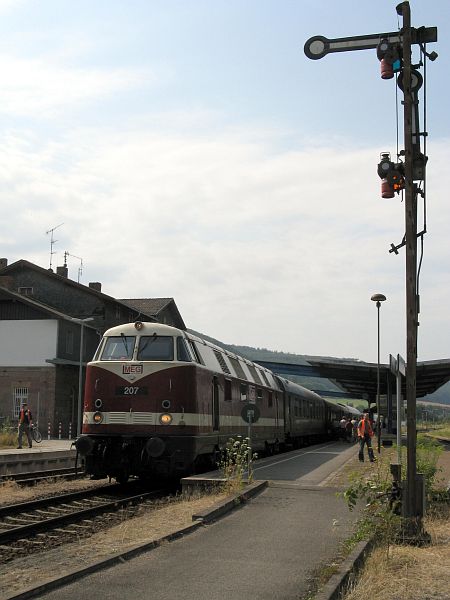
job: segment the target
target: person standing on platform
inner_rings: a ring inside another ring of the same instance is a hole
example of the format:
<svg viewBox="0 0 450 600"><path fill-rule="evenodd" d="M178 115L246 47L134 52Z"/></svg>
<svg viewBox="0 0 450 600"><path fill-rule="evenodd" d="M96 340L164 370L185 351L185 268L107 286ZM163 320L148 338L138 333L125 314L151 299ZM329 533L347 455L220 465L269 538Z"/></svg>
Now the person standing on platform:
<svg viewBox="0 0 450 600"><path fill-rule="evenodd" d="M32 414L26 402L23 402L19 415L18 434L18 449L22 449L22 441L23 435L25 432L28 442L29 449L32 447L32 438L31 434L32 420Z"/></svg>
<svg viewBox="0 0 450 600"><path fill-rule="evenodd" d="M373 428L369 418L369 413L364 413L363 418L359 422L358 426L359 452L358 456L360 461L364 463L364 445L367 445L368 454L370 462L374 462L375 460L371 440L374 434Z"/></svg>

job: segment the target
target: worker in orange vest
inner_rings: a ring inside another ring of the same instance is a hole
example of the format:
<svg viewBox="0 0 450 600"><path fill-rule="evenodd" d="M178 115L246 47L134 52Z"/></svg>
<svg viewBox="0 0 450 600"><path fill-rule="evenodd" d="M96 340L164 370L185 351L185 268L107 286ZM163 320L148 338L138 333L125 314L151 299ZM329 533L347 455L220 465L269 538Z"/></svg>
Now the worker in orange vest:
<svg viewBox="0 0 450 600"><path fill-rule="evenodd" d="M357 430L359 443L359 452L358 456L360 461L364 463L364 445L367 445L368 454L370 462L374 462L375 459L372 447L372 442L371 440L374 434L373 428L369 418L369 414L367 412L363 414L363 418L359 421Z"/></svg>
<svg viewBox="0 0 450 600"><path fill-rule="evenodd" d="M31 434L32 420L32 415L30 410L26 402L22 402L22 407L19 414L18 435L18 449L22 449L22 441L23 433L25 433L28 441L29 448L33 447L32 446L32 438Z"/></svg>

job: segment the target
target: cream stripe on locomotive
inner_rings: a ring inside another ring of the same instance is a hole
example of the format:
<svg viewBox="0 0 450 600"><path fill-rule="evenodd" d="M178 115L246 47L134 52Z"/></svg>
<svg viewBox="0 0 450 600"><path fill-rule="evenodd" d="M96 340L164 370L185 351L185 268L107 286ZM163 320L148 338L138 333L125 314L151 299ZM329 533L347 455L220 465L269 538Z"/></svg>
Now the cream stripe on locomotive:
<svg viewBox="0 0 450 600"><path fill-rule="evenodd" d="M138 425L161 425L159 418L162 412L117 411L101 412L103 418L100 424ZM187 426L202 427L210 427L212 422L212 414L183 413L170 413L173 419L170 425L165 426L169 427L183 423ZM248 426L240 416L224 415L220 415L220 426L224 427L229 426ZM277 423L275 418L261 418L252 427L275 427ZM84 424L95 425L94 416L95 412L84 412L83 419ZM284 419L278 418L278 427L284 427Z"/></svg>

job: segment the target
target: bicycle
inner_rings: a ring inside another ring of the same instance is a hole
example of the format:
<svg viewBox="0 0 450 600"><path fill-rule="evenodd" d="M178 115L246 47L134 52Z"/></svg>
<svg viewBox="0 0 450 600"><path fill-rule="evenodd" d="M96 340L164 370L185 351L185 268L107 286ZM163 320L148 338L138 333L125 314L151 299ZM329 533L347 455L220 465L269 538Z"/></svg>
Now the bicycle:
<svg viewBox="0 0 450 600"><path fill-rule="evenodd" d="M33 439L36 443L40 443L42 440L42 436L37 426L38 425L33 424L32 426L31 424L31 434Z"/></svg>

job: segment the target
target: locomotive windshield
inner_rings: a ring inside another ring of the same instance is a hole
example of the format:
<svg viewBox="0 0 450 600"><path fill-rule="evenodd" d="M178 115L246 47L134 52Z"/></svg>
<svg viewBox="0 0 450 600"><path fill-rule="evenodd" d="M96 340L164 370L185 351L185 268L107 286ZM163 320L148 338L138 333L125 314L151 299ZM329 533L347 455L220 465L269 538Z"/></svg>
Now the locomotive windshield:
<svg viewBox="0 0 450 600"><path fill-rule="evenodd" d="M119 336L107 337L105 345L101 356L101 360L130 360L132 359L135 343L135 336L127 336L123 335Z"/></svg>
<svg viewBox="0 0 450 600"><path fill-rule="evenodd" d="M174 341L173 337L165 336L158 336L154 335L152 336L142 336L139 341L137 360L146 361L170 361L174 360Z"/></svg>

